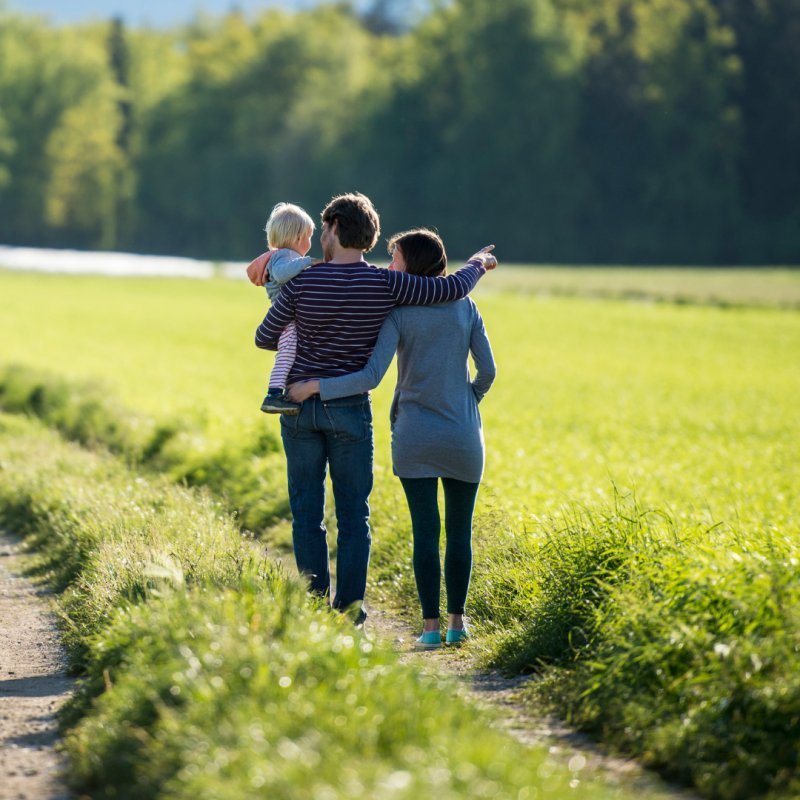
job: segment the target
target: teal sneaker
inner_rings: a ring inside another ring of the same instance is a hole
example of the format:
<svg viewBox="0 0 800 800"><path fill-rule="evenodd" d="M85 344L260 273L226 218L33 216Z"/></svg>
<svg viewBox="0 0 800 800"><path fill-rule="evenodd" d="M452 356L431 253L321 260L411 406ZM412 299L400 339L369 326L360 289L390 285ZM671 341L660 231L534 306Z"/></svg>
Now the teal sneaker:
<svg viewBox="0 0 800 800"><path fill-rule="evenodd" d="M470 638L467 629L448 629L446 635L446 645L451 646L457 646L462 644Z"/></svg>
<svg viewBox="0 0 800 800"><path fill-rule="evenodd" d="M441 633L438 631L429 631L427 632L423 632L415 642L415 649L422 650L427 650L440 648L442 645Z"/></svg>

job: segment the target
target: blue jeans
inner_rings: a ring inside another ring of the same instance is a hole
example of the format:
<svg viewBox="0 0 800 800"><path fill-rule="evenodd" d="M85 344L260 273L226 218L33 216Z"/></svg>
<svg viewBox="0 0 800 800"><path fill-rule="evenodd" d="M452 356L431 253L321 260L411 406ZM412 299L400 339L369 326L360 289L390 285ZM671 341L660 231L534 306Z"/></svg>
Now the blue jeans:
<svg viewBox="0 0 800 800"><path fill-rule="evenodd" d="M311 592L324 597L329 596L331 585L328 544L324 518L326 471L330 467L338 529L336 568L337 580L333 608L343 609L355 603L361 604L364 598L371 543L368 500L373 484L373 447L371 402L368 395L361 394L323 402L318 395L303 402L299 416L281 416L281 434L286 455L294 553L298 570L309 579Z"/></svg>

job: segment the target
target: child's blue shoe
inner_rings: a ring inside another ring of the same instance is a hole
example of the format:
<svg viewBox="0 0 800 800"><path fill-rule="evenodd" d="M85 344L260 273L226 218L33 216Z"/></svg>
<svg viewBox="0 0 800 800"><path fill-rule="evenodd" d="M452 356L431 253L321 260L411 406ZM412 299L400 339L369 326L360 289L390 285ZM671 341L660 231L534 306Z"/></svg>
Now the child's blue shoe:
<svg viewBox="0 0 800 800"><path fill-rule="evenodd" d="M442 646L441 632L437 631L427 631L422 633L415 643L415 649L423 650L436 649Z"/></svg>
<svg viewBox="0 0 800 800"><path fill-rule="evenodd" d="M289 416L297 416L300 412L301 404L295 403L291 401L282 393L275 394L271 391L265 397L261 406L261 410L266 413L270 413L281 414Z"/></svg>
<svg viewBox="0 0 800 800"><path fill-rule="evenodd" d="M446 636L446 644L449 646L455 646L460 645L469 639L469 634L466 628L461 629L448 629Z"/></svg>

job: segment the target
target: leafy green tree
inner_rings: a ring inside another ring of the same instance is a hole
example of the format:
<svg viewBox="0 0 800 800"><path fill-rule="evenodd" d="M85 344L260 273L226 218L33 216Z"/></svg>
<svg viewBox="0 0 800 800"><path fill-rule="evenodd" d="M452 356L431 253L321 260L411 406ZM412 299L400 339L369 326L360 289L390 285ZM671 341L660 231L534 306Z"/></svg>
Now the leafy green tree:
<svg viewBox="0 0 800 800"><path fill-rule="evenodd" d="M721 19L735 34L735 52L742 66L742 74L736 88L736 105L741 116L743 131L743 146L738 155L737 166L743 189L744 208L750 220L744 231L748 260L765 259L772 262L797 263L800 258L800 106L800 5L794 0L712 0Z"/></svg>
<svg viewBox="0 0 800 800"><path fill-rule="evenodd" d="M739 115L732 98L740 66L731 50L732 37L705 0L604 0L584 8L580 22L585 36L586 59L582 73L581 124L577 156L592 185L583 199L593 204L582 209L592 259L655 262L707 262L736 260L736 252L730 248L741 200L735 166L740 146Z"/></svg>
<svg viewBox="0 0 800 800"><path fill-rule="evenodd" d="M7 15L0 18L1 55L0 90L8 139L13 141L13 156L7 168L8 180L0 192L0 213L8 230L6 240L12 242L97 247L116 246L116 205L126 165L117 144L120 121L116 99L116 88L107 63L103 26L87 26L55 29L36 19Z"/></svg>
<svg viewBox="0 0 800 800"><path fill-rule="evenodd" d="M202 15L174 30L127 29L119 22L54 28L42 20L0 10L0 240L7 242L125 248L223 258L246 257L263 245L262 225L273 202L292 199L315 213L333 193L360 188L376 200L386 232L419 224L436 225L456 257L489 240L498 241L505 259L604 262L791 262L800 259L800 78L800 6L793 0L458 0L424 3L434 10L404 33L412 0L377 0L358 12L353 4L324 5L298 14L272 10L250 19L235 11L220 19Z"/></svg>
<svg viewBox="0 0 800 800"><path fill-rule="evenodd" d="M327 154L336 149L352 120L358 97L371 67L370 38L350 12L326 6L300 15L271 11L251 25L239 14L230 14L218 24L197 23L182 42L187 54L189 77L180 90L168 95L149 113L145 143L139 163L140 238L156 248L215 257L245 257L263 245L263 228L270 206L281 199L306 204L312 213L337 189L338 167L332 166Z"/></svg>
<svg viewBox="0 0 800 800"><path fill-rule="evenodd" d="M374 193L392 228L412 224L438 225L453 252L464 253L489 240L501 240L506 257L521 259L553 257L558 251L571 252L571 210L580 191L582 176L571 169L569 155L577 120L575 71L579 62L558 15L548 0L511 0L502 4L476 0L460 0L436 11L411 36L408 50L400 56L402 75L385 106L377 108L361 139L364 182Z"/></svg>
<svg viewBox="0 0 800 800"><path fill-rule="evenodd" d="M117 142L121 150L128 151L132 122L132 103L130 95L130 55L124 21L117 17L111 20L107 43L109 55L109 60L113 75L120 90L120 96L118 100L118 107L121 119Z"/></svg>
<svg viewBox="0 0 800 800"><path fill-rule="evenodd" d="M11 180L11 173L10 164L15 148L14 142L10 134L9 127L0 108L0 193Z"/></svg>

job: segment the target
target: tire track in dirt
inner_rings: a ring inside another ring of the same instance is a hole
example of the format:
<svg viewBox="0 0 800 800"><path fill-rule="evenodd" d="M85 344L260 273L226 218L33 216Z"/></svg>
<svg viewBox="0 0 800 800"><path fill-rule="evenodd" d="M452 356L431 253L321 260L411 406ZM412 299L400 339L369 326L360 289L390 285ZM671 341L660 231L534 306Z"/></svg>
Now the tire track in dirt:
<svg viewBox="0 0 800 800"><path fill-rule="evenodd" d="M58 740L57 711L72 691L73 681L66 674L66 662L47 592L24 577L20 543L10 536L0 533L0 800L66 800L69 796L62 774L63 760L55 748Z"/></svg>

